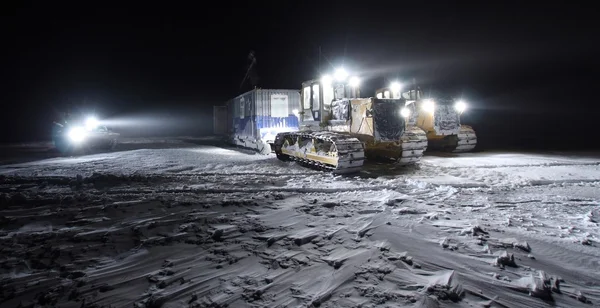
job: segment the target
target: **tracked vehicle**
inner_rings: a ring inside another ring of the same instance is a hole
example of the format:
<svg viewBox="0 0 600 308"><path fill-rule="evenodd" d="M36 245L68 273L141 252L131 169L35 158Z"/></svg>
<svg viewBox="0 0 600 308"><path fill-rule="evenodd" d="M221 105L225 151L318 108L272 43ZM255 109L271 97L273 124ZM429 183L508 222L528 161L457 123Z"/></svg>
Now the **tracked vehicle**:
<svg viewBox="0 0 600 308"><path fill-rule="evenodd" d="M55 147L60 153L67 154L83 153L95 150L113 150L117 145L120 134L112 131L92 116L85 118L82 116L72 116L67 113L62 119L53 123L52 132L52 139Z"/></svg>
<svg viewBox="0 0 600 308"><path fill-rule="evenodd" d="M400 165L410 165L419 162L427 146L426 132L415 125L414 111L405 98L380 98L374 97L360 98L359 82L357 78L346 79L347 75L343 70L337 70L335 76L335 80L327 76L320 79L307 81L302 84L298 130L278 133L271 147L280 160L293 160L310 167L328 170L338 173L348 173L360 171L366 159L381 160Z"/></svg>
<svg viewBox="0 0 600 308"><path fill-rule="evenodd" d="M477 137L474 129L470 126L461 124L461 116L467 108L465 101L448 98L425 98L420 89L416 86L407 91L402 91L399 83L383 88L376 91L376 97L383 99L389 98L398 99L405 99L414 112L415 124L427 133L428 146L427 150L452 152L457 153L472 151L476 147L477 141Z"/></svg>

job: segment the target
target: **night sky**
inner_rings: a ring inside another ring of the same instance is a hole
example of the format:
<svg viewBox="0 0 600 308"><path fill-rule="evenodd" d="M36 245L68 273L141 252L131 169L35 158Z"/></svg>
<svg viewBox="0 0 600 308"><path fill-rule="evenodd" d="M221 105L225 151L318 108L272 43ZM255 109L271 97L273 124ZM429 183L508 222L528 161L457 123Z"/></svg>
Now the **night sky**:
<svg viewBox="0 0 600 308"><path fill-rule="evenodd" d="M594 135L600 116L598 82L599 31L594 9L572 2L530 4L526 6L505 2L503 6L490 4L413 1L402 4L398 2L354 1L317 2L301 1L243 2L219 1L210 4L182 6L153 6L148 2L129 4L117 2L104 6L81 2L60 5L55 2L33 2L4 12L10 17L3 19L5 58L2 72L4 81L1 141L28 141L49 139L51 123L57 112L67 107L92 109L105 118L160 118L154 126L129 130L149 134L208 134L212 128L212 107L251 88L249 83L240 89L248 61L248 52L254 51L257 61L258 87L299 89L302 81L316 77L342 64L349 70L359 72L364 81L363 96L395 79L410 81L413 77L426 89L464 96L472 106L462 120L479 131L481 145L487 148L518 147L536 149L598 148L598 136Z"/></svg>

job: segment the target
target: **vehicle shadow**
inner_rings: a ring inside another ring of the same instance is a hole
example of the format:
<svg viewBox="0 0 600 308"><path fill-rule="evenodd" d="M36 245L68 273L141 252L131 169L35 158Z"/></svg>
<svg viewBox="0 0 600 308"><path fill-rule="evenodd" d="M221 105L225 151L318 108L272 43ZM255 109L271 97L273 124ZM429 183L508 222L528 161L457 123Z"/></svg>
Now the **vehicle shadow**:
<svg viewBox="0 0 600 308"><path fill-rule="evenodd" d="M455 157L459 157L461 153L457 153L438 151L434 151L430 152L426 152L424 156L441 157L446 158Z"/></svg>
<svg viewBox="0 0 600 308"><path fill-rule="evenodd" d="M359 173L352 175L346 175L352 177L357 177L365 179L374 178L389 177L404 176L413 174L419 171L421 169L419 164L404 166L397 165L392 162L366 161L365 162L362 169Z"/></svg>

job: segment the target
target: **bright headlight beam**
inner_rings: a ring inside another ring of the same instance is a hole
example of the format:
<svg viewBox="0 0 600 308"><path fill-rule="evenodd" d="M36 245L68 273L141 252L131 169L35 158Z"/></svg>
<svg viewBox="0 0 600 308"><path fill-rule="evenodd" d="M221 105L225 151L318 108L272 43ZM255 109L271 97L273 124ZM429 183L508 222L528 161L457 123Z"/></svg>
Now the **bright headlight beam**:
<svg viewBox="0 0 600 308"><path fill-rule="evenodd" d="M410 116L410 110L408 108L404 107L403 107L400 112L401 116L402 116L406 118Z"/></svg>
<svg viewBox="0 0 600 308"><path fill-rule="evenodd" d="M85 129L82 127L76 126L78 127L72 127L68 132L68 137L71 141L75 143L79 143L83 141L85 139L86 135Z"/></svg>
<svg viewBox="0 0 600 308"><path fill-rule="evenodd" d="M87 130L91 130L95 129L99 126L99 122L95 117L91 116L87 118L85 122L85 127Z"/></svg>
<svg viewBox="0 0 600 308"><path fill-rule="evenodd" d="M355 77L351 77L349 82L350 84L350 86L354 87L358 87L360 84L360 79L358 77L354 76Z"/></svg>
<svg viewBox="0 0 600 308"><path fill-rule="evenodd" d="M402 88L402 84L398 82L392 82L390 86L390 88L393 94L399 93Z"/></svg>
<svg viewBox="0 0 600 308"><path fill-rule="evenodd" d="M325 85L330 85L332 81L332 77L329 75L323 75L321 79L322 84Z"/></svg>
<svg viewBox="0 0 600 308"><path fill-rule="evenodd" d="M430 99L425 99L422 106L423 110L429 113L433 113L435 109L435 103L434 101Z"/></svg>
<svg viewBox="0 0 600 308"><path fill-rule="evenodd" d="M457 112L461 113L465 111L467 107L466 103L462 100L460 100L456 102L454 106Z"/></svg>
<svg viewBox="0 0 600 308"><path fill-rule="evenodd" d="M337 68L334 74L335 79L340 82L345 81L348 76L348 72L343 68Z"/></svg>

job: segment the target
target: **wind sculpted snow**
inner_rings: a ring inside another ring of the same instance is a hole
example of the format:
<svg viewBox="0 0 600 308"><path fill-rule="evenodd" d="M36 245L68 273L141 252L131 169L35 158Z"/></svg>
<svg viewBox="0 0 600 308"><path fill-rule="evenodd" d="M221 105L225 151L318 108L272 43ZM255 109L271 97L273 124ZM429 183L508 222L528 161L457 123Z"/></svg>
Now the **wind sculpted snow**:
<svg viewBox="0 0 600 308"><path fill-rule="evenodd" d="M239 150L202 145L179 147L140 149L76 157L54 158L0 167L0 250L0 307L282 307L589 307L600 304L600 159L592 157L483 153L444 157L428 156L418 168L394 168L384 164L368 164L360 175L335 176L279 161L271 156L253 155Z"/></svg>

